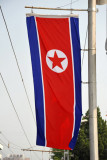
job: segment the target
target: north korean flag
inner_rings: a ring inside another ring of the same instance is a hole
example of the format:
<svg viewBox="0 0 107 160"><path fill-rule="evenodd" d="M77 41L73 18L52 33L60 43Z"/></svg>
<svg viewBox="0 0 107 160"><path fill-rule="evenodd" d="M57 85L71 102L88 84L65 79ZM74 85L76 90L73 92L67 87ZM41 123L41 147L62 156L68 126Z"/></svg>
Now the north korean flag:
<svg viewBox="0 0 107 160"><path fill-rule="evenodd" d="M31 56L32 67L34 84L35 102L36 117L37 125L37 139L36 144L41 146L45 146L60 149L64 149L69 150L74 148L78 134L80 125L82 112L81 101L81 65L80 46L79 31L78 22L78 18L70 17L65 17L67 18L61 17L47 17L28 16L27 19L27 25Z"/></svg>

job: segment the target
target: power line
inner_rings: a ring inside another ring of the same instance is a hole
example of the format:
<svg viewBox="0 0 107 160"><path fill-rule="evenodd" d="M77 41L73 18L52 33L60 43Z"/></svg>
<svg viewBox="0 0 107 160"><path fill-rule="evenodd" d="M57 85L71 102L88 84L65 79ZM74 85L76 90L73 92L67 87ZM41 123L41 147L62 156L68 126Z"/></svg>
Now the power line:
<svg viewBox="0 0 107 160"><path fill-rule="evenodd" d="M82 60L81 68L81 72L82 72L83 66L84 56L86 48L86 44L88 32L88 24L87 26L85 39L84 48Z"/></svg>
<svg viewBox="0 0 107 160"><path fill-rule="evenodd" d="M17 112L12 100L12 99L10 95L4 80L2 74L0 73L1 78L5 88L8 96L12 105L17 117L22 129L25 136L30 146L31 147L32 147L30 142L24 129L20 119ZM37 155L36 154L36 156L37 156Z"/></svg>
<svg viewBox="0 0 107 160"><path fill-rule="evenodd" d="M0 139L4 144L8 149L21 150L21 147L15 144L8 139L7 138L2 132L0 132L0 136L1 134L2 136L8 143L8 145L5 145L7 144L3 142L4 141ZM10 144L14 145L15 147L12 147ZM15 148L16 146L18 148ZM22 150L22 152L23 152L23 151ZM13 153L13 152L12 151L12 153Z"/></svg>
<svg viewBox="0 0 107 160"><path fill-rule="evenodd" d="M30 102L27 92L23 78L20 67L18 61L15 51L13 45L10 35L8 27L3 13L1 6L0 7L1 12L4 22L8 35L9 39L12 49L16 62L18 69L22 82L26 95L30 108L32 114L35 124L36 124L35 116L34 116Z"/></svg>
<svg viewBox="0 0 107 160"><path fill-rule="evenodd" d="M7 93L11 103L15 112L17 117L22 129L27 140L30 146L31 146L30 142L27 136L22 124L17 112L12 100L11 96L10 95L4 80L2 74L0 73L1 78Z"/></svg>
<svg viewBox="0 0 107 160"><path fill-rule="evenodd" d="M8 146L4 141L0 139L0 143L3 143L7 148Z"/></svg>
<svg viewBox="0 0 107 160"><path fill-rule="evenodd" d="M55 3L59 5L59 3L62 4L66 1L64 0L57 0ZM67 0L66 3L69 3L70 0Z"/></svg>
<svg viewBox="0 0 107 160"><path fill-rule="evenodd" d="M55 4L56 3L57 3L65 1L66 0L56 0Z"/></svg>
<svg viewBox="0 0 107 160"><path fill-rule="evenodd" d="M72 2L58 7L56 8L66 7L64 6L70 5L77 2L78 1L80 0L76 0Z"/></svg>
<svg viewBox="0 0 107 160"><path fill-rule="evenodd" d="M2 140L0 138L0 142L4 144L4 147L5 145L10 151L12 153L14 152L9 148L8 148L8 144L7 146L6 143Z"/></svg>
<svg viewBox="0 0 107 160"><path fill-rule="evenodd" d="M15 144L9 140L7 138L1 131L0 133L5 140L7 140L8 143L13 145L21 149L21 147Z"/></svg>
<svg viewBox="0 0 107 160"><path fill-rule="evenodd" d="M2 151L0 151L3 155L4 153L5 158L7 156L6 153L5 153Z"/></svg>
<svg viewBox="0 0 107 160"><path fill-rule="evenodd" d="M37 146L32 146L29 148L26 149L31 149Z"/></svg>

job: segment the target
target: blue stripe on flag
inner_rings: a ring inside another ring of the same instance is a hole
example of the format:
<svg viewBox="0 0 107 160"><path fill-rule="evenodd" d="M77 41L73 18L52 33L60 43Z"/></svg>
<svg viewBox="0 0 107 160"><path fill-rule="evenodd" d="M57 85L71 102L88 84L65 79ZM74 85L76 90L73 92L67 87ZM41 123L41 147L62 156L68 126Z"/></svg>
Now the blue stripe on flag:
<svg viewBox="0 0 107 160"><path fill-rule="evenodd" d="M81 62L80 47L79 31L79 29L78 18L70 18L71 30L71 34L73 49L73 55L74 67L75 89L75 112L74 133L71 141L69 145L70 148L74 149L74 148L77 138L80 126L81 119L82 113L81 97Z"/></svg>
<svg viewBox="0 0 107 160"><path fill-rule="evenodd" d="M37 30L34 17L33 16L31 17L27 17L27 25L29 41L31 54L32 67L33 75L34 84L35 98L36 113L37 129L37 137L36 144L38 145L45 146L45 133L44 112L44 108L43 93L43 89L41 73L40 57L39 54L39 46L38 41Z"/></svg>

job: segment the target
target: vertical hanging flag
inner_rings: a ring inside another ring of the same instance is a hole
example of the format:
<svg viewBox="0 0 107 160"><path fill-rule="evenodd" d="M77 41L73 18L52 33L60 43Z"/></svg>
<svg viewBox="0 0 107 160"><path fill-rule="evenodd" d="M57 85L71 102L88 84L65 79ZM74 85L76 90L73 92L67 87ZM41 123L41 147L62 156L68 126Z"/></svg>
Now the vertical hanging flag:
<svg viewBox="0 0 107 160"><path fill-rule="evenodd" d="M81 65L80 46L79 33L78 22L78 18L62 17L58 18L52 17L47 17L28 16L27 19L27 25L31 56L33 75L34 84L35 102L36 113L37 127L37 139L36 144L41 146L45 146L60 149L64 149L69 150L74 148L78 134L80 125L82 112L81 101Z"/></svg>

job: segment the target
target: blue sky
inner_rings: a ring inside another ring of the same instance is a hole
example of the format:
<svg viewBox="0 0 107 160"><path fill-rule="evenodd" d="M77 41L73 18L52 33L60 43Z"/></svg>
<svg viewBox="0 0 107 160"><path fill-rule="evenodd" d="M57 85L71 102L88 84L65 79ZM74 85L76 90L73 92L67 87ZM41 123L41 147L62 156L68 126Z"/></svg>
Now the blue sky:
<svg viewBox="0 0 107 160"><path fill-rule="evenodd" d="M71 2L71 0L50 0L52 1L46 0L38 0L40 1L34 0L17 0L19 1L13 0L0 0L0 4L2 8L8 27L15 51L23 77L25 84L29 97L33 112L35 113L33 84L31 63L30 58L30 53L27 33L26 22L26 13L30 13L32 10L23 8L28 5L31 6L55 7L59 7L67 4ZM36 136L36 127L28 103L20 77L16 64L12 50L10 44L6 30L1 13L0 14L0 70L8 88L10 94L14 103L23 125L28 137L29 137L32 146L35 146ZM100 9L96 16L97 20L96 27L96 44L97 74L97 104L100 108L103 118L106 119L105 115L107 114L107 94L106 96L107 88L107 56L105 50L106 28L106 5L96 7ZM18 145L22 148L29 148L29 145L24 135L13 109L2 82L0 78L0 131L4 133L8 139ZM84 45L88 20L88 16L87 12L72 12L79 15L80 20L80 34L81 48L84 48ZM88 109L88 85L82 85L82 95L83 115ZM84 58L82 70L82 81L88 81L88 54L86 51L84 54ZM88 5L88 1L84 0L78 0L77 2L73 3L72 8L78 8L87 9ZM69 12L57 11L46 11L34 10L35 13L50 14L69 14ZM4 146L4 153L8 154L11 152ZM16 153L23 153L19 150L12 150ZM37 153L40 159L42 159L42 154ZM7 144L6 138L4 140L1 134L0 137ZM26 156L30 156L30 153L26 152L24 153ZM44 154L45 159L48 159L48 155ZM32 160L33 160L35 155L32 152ZM67 5L66 8L70 8L70 5ZM83 51L80 56L83 57ZM12 145L10 142L10 146ZM87 42L86 47L87 49ZM38 149L38 147L35 148Z"/></svg>

